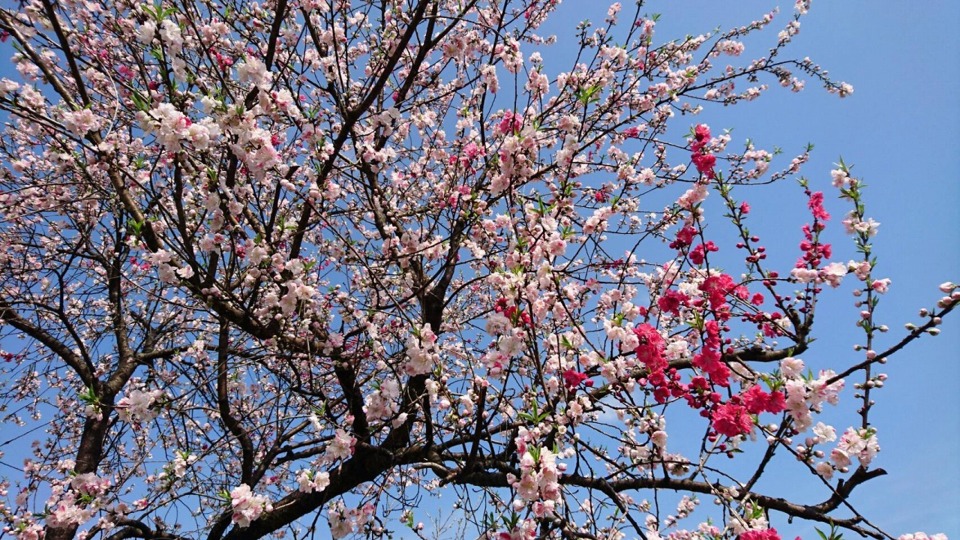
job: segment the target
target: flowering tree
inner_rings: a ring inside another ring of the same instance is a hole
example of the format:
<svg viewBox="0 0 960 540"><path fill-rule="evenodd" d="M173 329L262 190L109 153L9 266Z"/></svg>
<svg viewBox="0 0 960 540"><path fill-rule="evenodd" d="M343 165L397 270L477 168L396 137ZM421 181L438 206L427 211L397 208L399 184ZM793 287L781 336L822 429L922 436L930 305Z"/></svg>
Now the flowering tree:
<svg viewBox="0 0 960 540"><path fill-rule="evenodd" d="M823 192L800 179L809 223L797 223L797 263L778 268L750 225L746 187L798 177L806 152L774 171L775 154L752 146L732 148L731 137L694 120L702 108L753 99L772 81L798 92L808 79L844 97L853 87L832 80L814 63L782 58L809 5L801 0L770 48L756 60L741 62L742 37L773 25L772 14L741 28L673 41L654 38L657 16L613 4L601 24L576 27L577 56L566 67L547 63L552 40L539 30L557 1L401 0L131 1L27 0L0 10L0 30L20 77L0 80L0 109L5 111L0 178L0 303L3 421L22 471L1 479L3 532L22 538L245 538L289 534L384 537L405 526L424 536L413 515L427 493L445 491L483 538L779 538L772 526L785 515L877 538L891 538L847 502L852 491L885 471L870 465L880 446L869 415L884 378L877 365L936 327L960 300L956 285L945 283L918 324L881 346L873 311L890 282L877 275L870 241L878 226L865 212L859 180L841 163L831 181L849 211L842 222L863 257L838 261L822 235L831 222ZM858 362L813 372L801 358L814 336L813 318L821 292L851 280L861 311ZM761 481L787 453L822 484L822 501L788 501L763 491ZM849 404L854 412L839 426L817 419L825 404ZM720 510L695 510L701 497L719 502ZM706 226L727 222L732 236ZM700 523L680 533L679 519ZM841 393L849 378L858 393Z"/></svg>

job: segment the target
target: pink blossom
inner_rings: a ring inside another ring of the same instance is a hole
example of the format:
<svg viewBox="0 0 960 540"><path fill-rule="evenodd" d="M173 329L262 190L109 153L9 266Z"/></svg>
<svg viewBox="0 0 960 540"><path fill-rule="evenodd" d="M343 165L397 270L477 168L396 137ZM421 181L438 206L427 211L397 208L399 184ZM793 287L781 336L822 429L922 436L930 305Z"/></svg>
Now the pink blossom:
<svg viewBox="0 0 960 540"><path fill-rule="evenodd" d="M89 109L82 109L74 112L68 112L63 114L65 124L68 129L78 136L85 136L88 132L100 130L101 120Z"/></svg>
<svg viewBox="0 0 960 540"><path fill-rule="evenodd" d="M814 218L820 221L827 221L830 219L830 215L826 211L823 206L824 196L822 192L815 192L810 195L808 202L808 206L811 211Z"/></svg>
<svg viewBox="0 0 960 540"><path fill-rule="evenodd" d="M739 535L738 540L782 540L776 529L768 529L766 530L749 530L744 532Z"/></svg>
<svg viewBox="0 0 960 540"><path fill-rule="evenodd" d="M156 418L157 414L153 407L156 402L164 393L160 390L145 391L137 389L132 391L126 396L118 401L116 405L118 415L121 420L128 422L146 422Z"/></svg>
<svg viewBox="0 0 960 540"><path fill-rule="evenodd" d="M95 473L86 473L75 476L70 482L70 486L80 494L91 497L96 497L106 492L111 484L109 478L99 478Z"/></svg>
<svg viewBox="0 0 960 540"><path fill-rule="evenodd" d="M354 445L357 440L343 429L337 429L333 440L328 443L324 458L329 461L343 460L349 458L353 453Z"/></svg>
<svg viewBox="0 0 960 540"><path fill-rule="evenodd" d="M48 513L45 519L48 525L52 527L68 527L72 525L79 525L91 519L93 515L91 508L78 505L74 494L71 492L63 495L52 507L48 501Z"/></svg>
<svg viewBox="0 0 960 540"><path fill-rule="evenodd" d="M717 406L712 414L712 425L714 430L720 434L729 437L734 437L746 434L752 431L753 427L753 423L747 411L743 406L731 403L727 403Z"/></svg>
<svg viewBox="0 0 960 540"><path fill-rule="evenodd" d="M238 80L241 83L249 83L256 86L261 86L269 83L269 76L266 65L257 57L249 56L236 65Z"/></svg>
<svg viewBox="0 0 960 540"><path fill-rule="evenodd" d="M882 278L884 279L874 280L870 285L873 290L880 294L884 294L888 291L891 280L888 278Z"/></svg>
<svg viewBox="0 0 960 540"><path fill-rule="evenodd" d="M679 198L677 202L680 207L689 210L693 209L697 205L705 200L709 193L706 186L702 184L698 184L687 191Z"/></svg>
<svg viewBox="0 0 960 540"><path fill-rule="evenodd" d="M588 376L586 374L570 369L563 372L564 385L569 389L573 389L579 386L583 382L588 380Z"/></svg>
<svg viewBox="0 0 960 540"><path fill-rule="evenodd" d="M837 447L831 454L831 458L838 467L848 466L851 458L856 458L862 466L868 466L880 449L877 439L875 428L857 429L851 427L847 429L838 443Z"/></svg>
<svg viewBox="0 0 960 540"><path fill-rule="evenodd" d="M835 288L839 286L842 280L847 274L847 265L840 262L833 262L822 268L818 275L820 279Z"/></svg>
<svg viewBox="0 0 960 540"><path fill-rule="evenodd" d="M760 414L761 412L778 413L785 409L785 403L784 394L779 391L774 391L770 393L764 392L759 385L754 385L746 392L741 396L748 412L752 414Z"/></svg>
<svg viewBox="0 0 960 540"><path fill-rule="evenodd" d="M272 511L272 505L267 497L253 494L250 487L246 484L242 484L230 492L232 512L232 520L238 527L243 528L249 527L250 523L258 519L263 513Z"/></svg>
<svg viewBox="0 0 960 540"><path fill-rule="evenodd" d="M298 490L303 493L322 492L330 483L329 472L316 472L306 469L300 471L297 477L298 486Z"/></svg>
<svg viewBox="0 0 960 540"><path fill-rule="evenodd" d="M897 540L948 540L946 535L942 533L928 535L922 532L916 532L914 533L901 535Z"/></svg>
<svg viewBox="0 0 960 540"><path fill-rule="evenodd" d="M506 111L498 126L499 132L503 134L511 134L517 132L521 129L523 122L523 117L519 114L515 113L512 111Z"/></svg>

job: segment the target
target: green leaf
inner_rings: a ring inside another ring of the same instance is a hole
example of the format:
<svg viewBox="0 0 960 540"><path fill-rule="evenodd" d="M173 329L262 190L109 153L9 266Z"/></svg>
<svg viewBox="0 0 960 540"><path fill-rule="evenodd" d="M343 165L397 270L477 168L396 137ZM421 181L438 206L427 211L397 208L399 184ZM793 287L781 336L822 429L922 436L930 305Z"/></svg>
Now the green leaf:
<svg viewBox="0 0 960 540"><path fill-rule="evenodd" d="M599 101L599 96L597 95L601 88L598 83L587 88L581 88L577 93L578 100L584 105L594 102Z"/></svg>

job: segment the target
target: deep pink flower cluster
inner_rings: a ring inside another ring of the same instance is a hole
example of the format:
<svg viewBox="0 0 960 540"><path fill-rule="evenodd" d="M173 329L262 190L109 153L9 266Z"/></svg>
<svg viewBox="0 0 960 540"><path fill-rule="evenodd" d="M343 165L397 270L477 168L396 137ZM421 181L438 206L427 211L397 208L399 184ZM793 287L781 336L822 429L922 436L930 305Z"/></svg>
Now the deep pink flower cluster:
<svg viewBox="0 0 960 540"><path fill-rule="evenodd" d="M532 321L530 315L525 311L520 309L514 305L509 305L506 298L499 298L495 304L494 311L502 314L509 319L512 325L516 327L532 327Z"/></svg>
<svg viewBox="0 0 960 540"><path fill-rule="evenodd" d="M713 179L715 176L714 168L716 163L716 158L705 149L711 138L709 127L704 124L700 124L695 127L694 132L695 139L691 144L691 159L700 174L704 175L707 179Z"/></svg>
<svg viewBox="0 0 960 540"><path fill-rule="evenodd" d="M823 208L824 196L822 192L815 192L810 195L808 202L808 208L811 210L813 217L819 221L828 221L830 217L829 213Z"/></svg>
<svg viewBox="0 0 960 540"><path fill-rule="evenodd" d="M704 244L699 244L690 252L689 257L690 261L697 265L703 264L707 253L719 251L719 249L713 241L708 241Z"/></svg>
<svg viewBox="0 0 960 540"><path fill-rule="evenodd" d="M593 387L593 381L589 379L587 375L574 369L569 369L564 371L562 375L564 380L564 384L567 389L570 390L577 388L582 382L588 387Z"/></svg>
<svg viewBox="0 0 960 540"><path fill-rule="evenodd" d="M680 249L692 244L693 239L697 232L695 228L689 225L687 225L677 232L676 240L668 245L672 249Z"/></svg>
<svg viewBox="0 0 960 540"><path fill-rule="evenodd" d="M669 369L668 361L664 356L665 343L657 328L645 323L638 326L633 330L639 342L635 350L638 359L647 369L647 376L640 382L649 384L653 388L655 400L659 403L665 403L670 396L679 397L686 393L686 389L678 382L680 376L676 369Z"/></svg>
<svg viewBox="0 0 960 540"><path fill-rule="evenodd" d="M449 164L456 164L458 163L463 166L469 166L475 160L486 155L485 150L474 142L470 142L463 147L461 153L458 155L451 155L449 159Z"/></svg>
<svg viewBox="0 0 960 540"><path fill-rule="evenodd" d="M657 305L662 312L669 313L678 316L681 307L687 307L689 302L689 297L685 294L679 291L670 289L657 299Z"/></svg>
<svg viewBox="0 0 960 540"><path fill-rule="evenodd" d="M824 230L826 221L830 220L830 216L823 206L824 197L822 192L811 192L807 190L808 206L814 218L814 225L805 224L802 228L805 239L800 243L800 249L804 252L801 258L796 263L796 268L818 268L824 259L829 259L832 254L832 248L830 244L820 244L815 235Z"/></svg>
<svg viewBox="0 0 960 540"><path fill-rule="evenodd" d="M638 360L642 362L648 369L649 373L662 372L667 368L667 363L663 355L664 341L658 330L649 324L644 323L634 328L634 332L638 339L639 343L635 350Z"/></svg>
<svg viewBox="0 0 960 540"><path fill-rule="evenodd" d="M705 335L702 350L694 356L692 364L706 374L712 384L724 387L729 386L730 371L727 365L722 362L720 330L718 321L711 320L704 324Z"/></svg>
<svg viewBox="0 0 960 540"><path fill-rule="evenodd" d="M720 274L707 277L700 285L699 289L706 295L710 308L715 311L720 319L725 320L729 318L729 305L727 302L727 295L733 295L742 300L746 300L749 296L749 292L746 287L736 284L731 276L727 274Z"/></svg>
<svg viewBox="0 0 960 540"><path fill-rule="evenodd" d="M752 430L753 422L745 407L741 405L733 403L726 403L716 407L713 412L712 419L712 425L714 430L719 434L729 437L733 437L749 433Z"/></svg>
<svg viewBox="0 0 960 540"><path fill-rule="evenodd" d="M729 402L719 405L713 409L711 416L713 429L719 434L729 437L733 437L750 433L753 428L753 421L750 415L756 415L766 412L776 414L786 409L785 395L781 391L766 392L759 385L755 385L745 392L732 397Z"/></svg>
<svg viewBox="0 0 960 540"><path fill-rule="evenodd" d="M746 531L740 534L738 540L782 540L776 529L771 529L764 530L752 530Z"/></svg>
<svg viewBox="0 0 960 540"><path fill-rule="evenodd" d="M785 396L781 391L766 392L758 385L754 385L740 396L748 412L752 414L759 414L763 412L767 412L775 414L782 412L785 408Z"/></svg>
<svg viewBox="0 0 960 540"><path fill-rule="evenodd" d="M510 111L504 113L503 117L498 126L499 132L503 134L513 134L520 131L522 127L523 119L522 115Z"/></svg>
<svg viewBox="0 0 960 540"><path fill-rule="evenodd" d="M831 244L821 243L814 237L814 229L818 232L823 229L823 224L817 224L813 229L809 224L805 224L802 228L804 239L799 246L803 254L796 264L796 268L818 268L824 259L829 259L832 255L832 248Z"/></svg>

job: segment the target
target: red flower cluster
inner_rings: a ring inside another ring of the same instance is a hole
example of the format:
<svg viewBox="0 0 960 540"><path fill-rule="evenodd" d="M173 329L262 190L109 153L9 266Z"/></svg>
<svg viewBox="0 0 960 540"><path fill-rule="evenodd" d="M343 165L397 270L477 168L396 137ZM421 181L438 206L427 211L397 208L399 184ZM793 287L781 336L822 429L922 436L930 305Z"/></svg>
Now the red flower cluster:
<svg viewBox="0 0 960 540"><path fill-rule="evenodd" d="M753 421L750 415L766 412L777 414L785 409L785 398L783 393L778 391L767 393L758 384L742 394L732 397L729 402L718 406L712 411L711 419L713 428L718 434L730 437L746 434L751 432L753 428Z"/></svg>
<svg viewBox="0 0 960 540"><path fill-rule="evenodd" d="M518 309L516 305L508 305L506 298L499 298L494 307L494 312L501 313L510 320L515 327L532 327L532 320L530 316L526 311Z"/></svg>
<svg viewBox="0 0 960 540"><path fill-rule="evenodd" d="M709 142L711 138L709 127L703 124L698 124L694 130L695 139L691 144L691 150L692 154L691 159L699 173L712 180L715 176L714 168L717 159L706 150L706 146Z"/></svg>
<svg viewBox="0 0 960 540"><path fill-rule="evenodd" d="M666 359L663 357L664 341L659 332L651 325L644 323L634 328L634 333L638 337L639 343L635 350L638 360L643 363L651 374L656 373L662 373L668 366Z"/></svg>
<svg viewBox="0 0 960 540"><path fill-rule="evenodd" d="M827 243L821 244L814 236L813 231L808 223L801 228L805 238L799 246L804 255L796 262L796 268L802 268L806 267L815 268L819 267L823 259L829 259L832 255L832 245ZM823 230L823 225L819 222L816 227L817 231Z"/></svg>
<svg viewBox="0 0 960 540"><path fill-rule="evenodd" d="M577 387L584 382L587 387L593 387L593 381L589 379L587 375L573 369L565 370L562 375L564 380L564 384L567 389L571 390Z"/></svg>
<svg viewBox="0 0 960 540"><path fill-rule="evenodd" d="M746 531L739 535L738 540L782 540L775 528L767 530L752 530Z"/></svg>
<svg viewBox="0 0 960 540"><path fill-rule="evenodd" d="M669 290L656 301L658 306L662 312L671 313L674 315L679 316L679 311L682 306L687 306L689 301L689 297L683 293L676 290Z"/></svg>
<svg viewBox="0 0 960 540"><path fill-rule="evenodd" d="M692 364L706 374L712 384L724 387L729 386L730 369L722 361L721 348L720 329L717 321L711 320L704 323L705 335L703 345L701 352L695 355Z"/></svg>
<svg viewBox="0 0 960 540"><path fill-rule="evenodd" d="M810 195L808 202L808 206L814 218L820 221L827 221L831 218L829 214L823 207L824 196L822 192L815 192Z"/></svg>
<svg viewBox="0 0 960 540"><path fill-rule="evenodd" d="M663 355L665 346L664 340L656 328L645 323L634 328L634 332L639 339L639 343L635 350L638 360L646 366L648 372L646 377L638 380L643 384L648 384L653 387L655 400L659 403L665 403L670 396L680 397L687 391L678 383L679 375L676 369L669 369L669 364Z"/></svg>
<svg viewBox="0 0 960 540"><path fill-rule="evenodd" d="M741 395L744 404L748 412L752 414L759 414L763 412L767 412L775 414L785 410L785 398L782 392L776 391L769 393L765 392L759 385L755 385L746 392Z"/></svg>
<svg viewBox="0 0 960 540"><path fill-rule="evenodd" d="M726 403L719 406L714 410L712 418L712 424L713 428L718 434L731 437L749 433L753 427L753 422L745 407L732 403Z"/></svg>
<svg viewBox="0 0 960 540"><path fill-rule="evenodd" d="M697 265L703 264L706 256L706 253L720 251L713 241L708 241L704 244L699 244L690 252L689 257L690 261Z"/></svg>
<svg viewBox="0 0 960 540"><path fill-rule="evenodd" d="M679 249L691 245L694 237L697 231L694 227L687 225L677 232L676 240L668 245L672 249Z"/></svg>
<svg viewBox="0 0 960 540"><path fill-rule="evenodd" d="M732 277L727 274L708 276L700 285L699 288L707 297L711 309L720 312L727 312L729 307L726 300L727 295L733 294L742 299L746 299L749 293L745 286L738 286L734 281Z"/></svg>

